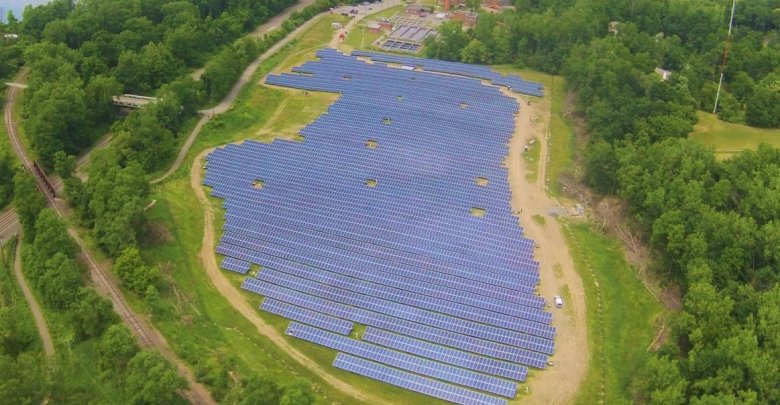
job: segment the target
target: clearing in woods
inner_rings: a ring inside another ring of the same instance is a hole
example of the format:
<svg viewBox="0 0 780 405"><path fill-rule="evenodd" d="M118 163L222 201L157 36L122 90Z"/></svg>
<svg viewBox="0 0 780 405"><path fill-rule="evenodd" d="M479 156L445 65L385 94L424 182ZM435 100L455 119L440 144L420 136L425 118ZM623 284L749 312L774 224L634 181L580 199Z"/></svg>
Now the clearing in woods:
<svg viewBox="0 0 780 405"><path fill-rule="evenodd" d="M780 129L769 129L757 128L739 124L728 123L718 119L716 115L698 111L698 122L689 136L693 139L706 145L713 146L717 159L725 159L745 149L757 149L759 144L766 143L774 147L780 147Z"/></svg>

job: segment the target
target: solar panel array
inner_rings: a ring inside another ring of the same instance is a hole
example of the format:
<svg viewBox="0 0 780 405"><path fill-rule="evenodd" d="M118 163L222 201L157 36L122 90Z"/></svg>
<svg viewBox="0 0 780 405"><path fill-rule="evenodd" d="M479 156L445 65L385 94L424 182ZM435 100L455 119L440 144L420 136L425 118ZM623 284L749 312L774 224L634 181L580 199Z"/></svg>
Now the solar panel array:
<svg viewBox="0 0 780 405"><path fill-rule="evenodd" d="M438 60L414 57L391 55L366 51L353 51L351 55L366 57L379 62L397 63L414 67L421 67L426 71L446 73L489 80L496 85L508 87L515 92L541 97L543 96L543 86L539 83L524 80L515 75L503 75L494 71L488 66Z"/></svg>
<svg viewBox="0 0 780 405"><path fill-rule="evenodd" d="M265 298L260 308L263 310L297 321L341 334L348 335L353 331L354 323L345 320L325 315L320 312L313 311L280 301L270 298Z"/></svg>
<svg viewBox="0 0 780 405"><path fill-rule="evenodd" d="M417 43L421 43L426 37L438 34L436 30L431 28L418 26L401 25L393 31L389 36L391 38L396 40L409 41Z"/></svg>
<svg viewBox="0 0 780 405"><path fill-rule="evenodd" d="M343 352L430 377L467 386L511 398L516 394L516 385L509 381L426 359L357 340L294 322L289 325L286 334Z"/></svg>
<svg viewBox="0 0 780 405"><path fill-rule="evenodd" d="M226 270L228 270L242 274L247 274L251 267L251 263L228 256L223 259L220 267Z"/></svg>
<svg viewBox="0 0 780 405"><path fill-rule="evenodd" d="M392 39L388 39L382 43L381 48L389 50L398 51L403 51L408 52L415 53L420 50L421 46L420 44L405 41L401 41Z"/></svg>
<svg viewBox="0 0 780 405"><path fill-rule="evenodd" d="M343 353L338 353L332 366L401 387L455 403L465 405L506 405L506 400L468 390L399 370Z"/></svg>
<svg viewBox="0 0 780 405"><path fill-rule="evenodd" d="M289 326L295 336L350 354L338 356L335 366L419 392L460 403L505 403L492 395L514 396L516 382L525 380L529 367L544 368L554 349L555 330L543 299L534 292L539 280L539 264L533 258L534 242L525 237L509 204L509 185L503 160L519 106L515 100L476 79L391 68L381 63L370 64L332 50L321 50L318 61L307 62L288 73L268 76L267 84L340 94L339 100L300 133L305 141L246 142L214 150L209 156L204 184L212 188L212 195L224 199L226 219L217 252L226 256L222 266L231 271L247 271L252 263L261 266L255 277L247 277L241 287L265 297L261 309L297 321ZM349 338L354 322L369 326L360 340ZM486 211L482 218L470 213L475 206Z"/></svg>

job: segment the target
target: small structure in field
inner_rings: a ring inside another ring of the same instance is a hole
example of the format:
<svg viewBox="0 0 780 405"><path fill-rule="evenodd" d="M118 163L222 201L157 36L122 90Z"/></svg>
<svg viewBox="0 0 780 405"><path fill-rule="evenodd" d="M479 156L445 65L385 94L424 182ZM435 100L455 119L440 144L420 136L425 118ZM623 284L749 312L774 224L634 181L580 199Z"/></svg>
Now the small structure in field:
<svg viewBox="0 0 780 405"><path fill-rule="evenodd" d="M456 21L461 21L465 27L471 27L475 25L477 21L478 17L478 13L474 12L461 11L457 11L452 14L452 19Z"/></svg>

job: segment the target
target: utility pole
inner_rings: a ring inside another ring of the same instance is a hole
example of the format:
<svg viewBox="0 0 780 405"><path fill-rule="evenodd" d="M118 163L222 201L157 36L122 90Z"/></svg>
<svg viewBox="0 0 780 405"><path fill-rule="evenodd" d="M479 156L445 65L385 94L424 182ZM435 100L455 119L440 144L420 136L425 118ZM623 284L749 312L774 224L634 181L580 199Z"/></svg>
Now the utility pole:
<svg viewBox="0 0 780 405"><path fill-rule="evenodd" d="M733 22L735 10L736 0L733 0L732 5L729 26L728 34L726 44L724 50L724 54L722 63L721 67L720 78L713 110L714 115L717 111L719 96L721 91L725 68L726 63L729 49L730 45Z"/></svg>

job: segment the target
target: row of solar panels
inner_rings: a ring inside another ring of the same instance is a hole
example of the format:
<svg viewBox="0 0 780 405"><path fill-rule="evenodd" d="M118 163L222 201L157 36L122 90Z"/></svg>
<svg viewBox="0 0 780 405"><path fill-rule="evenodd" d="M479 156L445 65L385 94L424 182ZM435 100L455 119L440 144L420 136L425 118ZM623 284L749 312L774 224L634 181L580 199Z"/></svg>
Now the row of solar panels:
<svg viewBox="0 0 780 405"><path fill-rule="evenodd" d="M505 289L513 294L526 293L532 295L535 291L535 284L530 282L524 282L516 275L510 273L500 274L491 273L472 268L451 265L450 267L405 265L381 258L360 255L353 251L334 250L328 254L316 254L310 255L300 250L290 246L271 243L250 246L257 252L283 257L303 263L308 263L319 267L336 266L351 266L367 268L372 270L390 272L423 272L440 277L448 275L465 279L469 282L487 284L489 288L498 287ZM247 221L229 214L227 219L236 220L233 225L244 228L261 227L263 223L259 221ZM306 222L298 222L297 226L305 226ZM238 232L245 235L245 232Z"/></svg>
<svg viewBox="0 0 780 405"><path fill-rule="evenodd" d="M309 326L293 322L288 327L286 333L291 336L333 349L342 352L368 359L394 367L441 380L512 398L516 393L516 387L515 383L495 377L479 373L469 370L407 354L370 343L357 340L344 336Z"/></svg>
<svg viewBox="0 0 780 405"><path fill-rule="evenodd" d="M409 42L389 39L382 43L381 48L386 49L397 51L416 52L421 48L421 45Z"/></svg>
<svg viewBox="0 0 780 405"><path fill-rule="evenodd" d="M451 262L450 266L457 269L457 274L471 274L476 273L484 275L476 277L465 276L504 286L520 291L532 292L538 279L538 266L534 264L516 263L512 264L488 263L478 266L453 259L456 256L423 245L415 248L411 252ZM301 244L292 239L292 243L278 244L271 246L267 244L252 244L248 240L246 247L261 251L271 249L281 253L294 254L295 248L308 248L307 244ZM310 250L318 250L317 254L322 257L336 259L346 263L350 262L358 264L356 254L348 251L333 251L321 249L312 246ZM243 226L261 226L265 221L257 214L238 214L228 213L228 217L234 217L241 220L236 225ZM280 214L279 216L299 225L309 224L316 225L311 222L303 221L296 221L288 214ZM362 262L379 264L382 260L367 259ZM257 215L257 219L252 219L251 215ZM400 248L404 249L404 245L396 245ZM360 225L352 224L353 229ZM407 268L414 268L411 266L403 266ZM243 215L243 219L238 215Z"/></svg>
<svg viewBox="0 0 780 405"><path fill-rule="evenodd" d="M513 301L485 302L486 297L497 299L490 289L481 289L479 294L468 292L462 292L458 289L440 289L420 284L419 279L403 276L415 271L411 270L405 273L401 270L394 273L370 265L367 261L364 265L348 266L327 266L320 263L320 266L307 266L325 274L349 276L351 282L357 283L361 280L386 286L392 290L402 290L464 304L526 319L535 320L549 325L551 314L543 311L544 299L530 293L524 293L513 290L514 296ZM304 264L290 262L285 259L275 256L261 254L263 266L293 274L298 272L297 268ZM225 227L225 232L232 232L236 235L242 234L248 238L258 238L259 233L242 229L231 224ZM323 242L324 246L337 247ZM536 311L527 312L530 307ZM241 236L237 236L234 240L238 240ZM221 242L228 243L228 239ZM231 245L237 247L240 245Z"/></svg>
<svg viewBox="0 0 780 405"><path fill-rule="evenodd" d="M326 227L319 227L312 223L297 221L281 214L279 217L255 219L257 215L243 210L232 210L227 216L228 224L234 227L231 231L280 244L270 237L283 241L288 238L298 245L302 243L323 245L316 251L324 250L328 252L341 251L340 255L323 254L322 257L332 257L347 262L356 259L355 265L367 266L381 265L383 261L393 261L392 267L421 271L434 271L455 275L502 286L521 292L534 292L535 268L521 272L530 274L530 287L522 287L527 283L517 276L522 267L506 267L500 270L484 271L484 266L480 267L457 265L443 257L434 257L418 250L405 250L390 246L378 244L374 241L362 238L360 234L347 232L338 232Z"/></svg>
<svg viewBox="0 0 780 405"><path fill-rule="evenodd" d="M264 173L263 181L269 186L249 199L239 196L235 204L247 203L262 205L279 205L295 198L300 204L310 203L312 192L329 192L328 197L315 201L319 211L310 215L340 214L345 212L355 222L360 221L369 226L376 222L389 225L396 223L406 231L412 231L422 225L429 226L451 238L461 236L463 232L473 232L494 227L500 234L490 239L490 233L474 235L477 241L488 237L491 244L486 246L489 250L477 256L491 256L490 251L498 250L509 243L520 252L526 253L530 258L524 262L533 263L530 257L532 243L510 239L520 237L522 230L518 228L513 229L508 226L517 219L502 204L488 195L469 198L469 188L477 188L470 185L448 194L445 190L426 190L422 185L403 189L403 180L378 176L374 173L345 174L336 180L325 171L308 177L289 168L290 177L285 177L283 166ZM241 189L247 187L247 182L226 174L221 176L213 175L207 179L208 185L214 184L216 194L242 194ZM486 210L484 218L470 218L471 211L475 206ZM404 221L409 217L425 218L426 222L415 226ZM339 202L339 194L350 195ZM372 179L376 179L374 184L367 184ZM301 212L307 208L302 206Z"/></svg>
<svg viewBox="0 0 780 405"><path fill-rule="evenodd" d="M473 65L461 63L419 58L390 55L371 52L357 51L353 51L351 55L367 57L377 61L397 63L412 66L421 66L426 70L491 80L494 84L509 87L514 91L539 97L543 96L543 86L538 83L526 81L518 77L511 75L505 76L493 71L488 66Z"/></svg>
<svg viewBox="0 0 780 405"><path fill-rule="evenodd" d="M277 141L271 146L255 147L245 146L240 152L232 149L210 155L209 160L214 161L229 159L234 160L235 167L234 171L244 169L252 170L260 175L274 168L269 161L258 161L258 153L267 154L284 162L296 163L294 158L301 155L313 158L322 158L348 156L367 166L363 171L370 171L376 173L383 173L391 171L371 162L385 162L389 161L395 170L400 170L404 175L418 177L421 182L431 182L439 177L425 180L425 176L442 176L457 189L487 196L509 196L509 192L495 187L485 187L475 188L475 179L482 176L496 184L507 185L505 169L499 165L480 167L479 161L464 161L463 163L450 160L439 160L433 159L440 156L444 159L449 158L441 152L424 155L412 153L404 153L405 144L384 140L389 134L375 134L374 138L367 138L378 143L375 150L355 145L328 145L313 141L311 146L285 153L289 149L295 149L297 142L287 141ZM347 163L349 168L340 169L335 163L323 162L322 167L336 173L341 171L350 173L354 170L362 170L354 164ZM408 164L419 162L417 167L404 168L402 164ZM312 171L311 165L299 164L303 170ZM411 187L419 183L406 184ZM269 149L279 149L269 153ZM312 150L311 154L305 153Z"/></svg>
<svg viewBox="0 0 780 405"><path fill-rule="evenodd" d="M450 301L435 297L392 288L342 275L332 274L301 266L293 268L285 268L283 273L267 267L263 269L258 278L274 282L279 279L303 282L318 287L322 284L331 289L338 289L346 295L352 296L365 295L390 302L395 302L410 306L454 316L460 318L530 334L545 337L554 334L554 329L549 326L550 314L527 308L521 316L516 316Z"/></svg>
<svg viewBox="0 0 780 405"><path fill-rule="evenodd" d="M523 289L504 281L506 279L465 272L458 269L444 269L440 271L388 264L375 260L343 260L335 258L313 256L308 258L298 255L289 254L289 250L278 249L271 246L261 250L253 250L230 244L223 240L219 246L218 252L266 266L280 266L276 261L283 260L338 273L348 273L354 271L362 271L367 277L373 276L384 281L384 285L403 286L408 290L416 283L424 283L448 296L454 296L464 299L461 294L468 293L496 301L494 305L499 306L505 304L527 306L541 309L544 299L533 294L533 290Z"/></svg>
<svg viewBox="0 0 780 405"><path fill-rule="evenodd" d="M462 405L506 405L506 400L454 386L432 379L405 372L357 357L339 353L332 366L348 371L420 393Z"/></svg>
<svg viewBox="0 0 780 405"><path fill-rule="evenodd" d="M326 207L321 211L317 211L317 207L302 207L299 212L301 216L297 218L289 218L290 214L280 213L269 216L296 222L309 222L313 228L328 229L335 233L353 233L356 238L406 251L415 252L467 267L471 267L502 274L525 268L535 274L539 264L531 258L531 245L520 241L512 243L510 232L491 240L489 233L481 233L489 223L483 225L478 223L481 218L473 218L466 215L449 215L445 217L437 218L421 214L416 217L402 211L392 215L374 216L357 214L353 217L335 208ZM283 208L287 201L275 201L258 197L253 206L251 201L234 201L225 204L229 214L244 215L248 220L262 221L262 217L252 217L257 213L257 209L270 208ZM233 188L222 188L215 190L214 195L236 197L238 184ZM474 234L473 241L478 244L474 246L463 245L458 238L469 235ZM515 248L514 256L501 256L502 248ZM367 193L371 192L363 187L353 190L357 193ZM404 223L402 219L416 219L418 223ZM470 249L480 248L480 252L472 253ZM538 281L538 276L533 276L530 281ZM458 221L461 217L464 221L457 227ZM365 229L355 229L356 225ZM430 227L429 233L425 227Z"/></svg>
<svg viewBox="0 0 780 405"><path fill-rule="evenodd" d="M321 310L324 314L396 333L431 343L513 363L517 363L542 369L546 367L549 354L470 335L468 331L454 331L385 314L347 305L310 295L291 289L248 277L243 282L241 288L261 295L265 297L287 302L314 311Z"/></svg>
<svg viewBox="0 0 780 405"><path fill-rule="evenodd" d="M241 274L247 274L250 269L251 263L234 258L229 256L224 258L222 262L220 267L226 270L232 271Z"/></svg>
<svg viewBox="0 0 780 405"><path fill-rule="evenodd" d="M341 153L337 151L330 153L324 151L313 155L332 159L331 163L324 163L317 168L296 166L296 153L278 158L278 164L272 165L268 163L256 165L258 174L264 179L276 178L279 183L294 183L286 185L285 189L295 189L296 184L303 179L320 185L337 184L342 185L344 179L352 179L354 187L363 188L365 179L370 178L381 179L382 183L378 187L391 187L396 197L406 194L426 202L446 199L447 205L460 199L463 204L469 206L484 206L479 204L492 203L493 207L499 209L507 207L508 192L503 192L476 185L476 177L472 173L467 174L447 172L439 174L427 170L422 172L414 169L405 170L402 164L410 164L409 160L405 160L397 165L391 164L386 168L382 168L382 163L391 159L384 159L378 154L375 159L369 157L338 165L336 159ZM209 182L218 178L228 178L243 168L240 162L240 157L230 156L223 158L236 161L235 166L225 168L223 173L207 175ZM448 189L440 180L451 181L452 186ZM215 156L210 162L216 162L220 157ZM234 176L235 184L243 184ZM425 178L435 177L439 180Z"/></svg>

